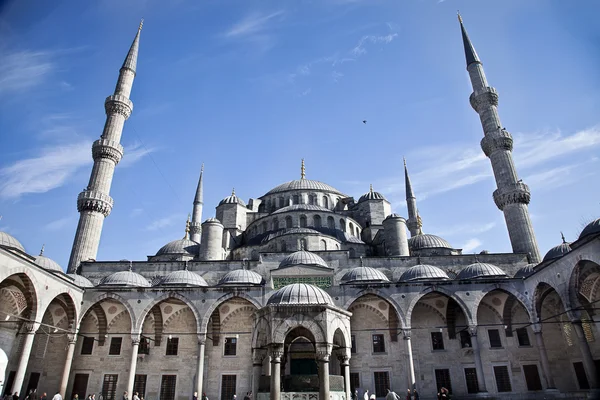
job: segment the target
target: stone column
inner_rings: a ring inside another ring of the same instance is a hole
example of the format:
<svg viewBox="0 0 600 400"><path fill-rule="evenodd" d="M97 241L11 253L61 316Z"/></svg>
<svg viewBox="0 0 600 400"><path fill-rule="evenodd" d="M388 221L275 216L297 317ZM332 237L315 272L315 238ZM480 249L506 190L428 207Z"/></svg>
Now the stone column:
<svg viewBox="0 0 600 400"><path fill-rule="evenodd" d="M571 321L578 338L579 346L582 355L584 368L586 373L590 388L594 389L598 389L598 385L595 364L583 329L581 320Z"/></svg>
<svg viewBox="0 0 600 400"><path fill-rule="evenodd" d="M266 358L266 362L265 375L267 376L271 376L271 356L269 355L268 354Z"/></svg>
<svg viewBox="0 0 600 400"><path fill-rule="evenodd" d="M264 355L261 349L253 349L253 369L252 388L253 398L256 399L259 388L260 382L260 378L262 374Z"/></svg>
<svg viewBox="0 0 600 400"><path fill-rule="evenodd" d="M203 393L203 386L204 364L205 353L206 335L198 335L198 357L196 375L196 390L198 393L198 398L201 398Z"/></svg>
<svg viewBox="0 0 600 400"><path fill-rule="evenodd" d="M487 392L484 373L481 358L480 349L478 341L477 332L477 325L469 326L469 332L471 336L471 341L475 362L478 385L479 392Z"/></svg>
<svg viewBox="0 0 600 400"><path fill-rule="evenodd" d="M317 351L316 357L319 364L318 376L319 378L319 400L325 399L329 400L330 396L329 371L329 367L330 351Z"/></svg>
<svg viewBox="0 0 600 400"><path fill-rule="evenodd" d="M60 384L59 392L63 398L66 398L66 393L72 362L77 338L75 334L68 334L68 346L66 359Z"/></svg>
<svg viewBox="0 0 600 400"><path fill-rule="evenodd" d="M339 357L341 368L342 366L342 374L344 378L344 382L345 390L346 400L350 400L351 399L351 395L350 372L350 365L349 363L350 357L346 355L344 355Z"/></svg>
<svg viewBox="0 0 600 400"><path fill-rule="evenodd" d="M541 328L534 330L536 342L540 356L541 366L543 375L546 382L546 388L551 389L555 388L555 386L551 373L550 367L541 329Z"/></svg>
<svg viewBox="0 0 600 400"><path fill-rule="evenodd" d="M132 335L132 351L130 364L128 381L127 388L128 394L130 399L133 398L134 383L137 365L138 350L140 341L140 335Z"/></svg>
<svg viewBox="0 0 600 400"><path fill-rule="evenodd" d="M271 349L271 369L270 392L270 400L280 400L281 396L281 359L283 355L283 345L277 345Z"/></svg>
<svg viewBox="0 0 600 400"><path fill-rule="evenodd" d="M14 379L12 388L12 392L18 392L19 395L22 395L21 390L24 380L33 343L36 331L40 324L34 323L24 323L22 333L25 337L22 352L20 355L19 360L17 372Z"/></svg>
<svg viewBox="0 0 600 400"><path fill-rule="evenodd" d="M416 383L414 367L414 362L412 350L411 337L411 330L404 330L403 335L406 345L406 349L408 357L408 387L413 391L416 387Z"/></svg>

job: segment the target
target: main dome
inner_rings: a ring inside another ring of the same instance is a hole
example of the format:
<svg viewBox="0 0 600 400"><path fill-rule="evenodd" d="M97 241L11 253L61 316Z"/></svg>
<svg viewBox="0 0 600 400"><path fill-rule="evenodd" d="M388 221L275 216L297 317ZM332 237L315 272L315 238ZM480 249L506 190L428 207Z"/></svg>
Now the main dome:
<svg viewBox="0 0 600 400"><path fill-rule="evenodd" d="M329 268L326 262L319 256L313 253L304 250L300 250L293 253L287 256L283 259L279 265L279 268L283 268L298 265L309 265L322 267Z"/></svg>
<svg viewBox="0 0 600 400"><path fill-rule="evenodd" d="M156 256L165 255L179 255L181 254L193 256L197 255L199 252L199 244L191 240L185 238L183 239L175 240L170 242L161 248L156 254Z"/></svg>
<svg viewBox="0 0 600 400"><path fill-rule="evenodd" d="M334 305L333 301L330 295L319 287L313 285L301 283L297 283L285 286L276 291L268 300L267 304L294 305Z"/></svg>
<svg viewBox="0 0 600 400"><path fill-rule="evenodd" d="M268 195L283 192L295 190L309 190L329 192L337 194L343 194L343 193L329 185L319 181L304 179L300 179L287 182L277 186L265 194L265 196Z"/></svg>

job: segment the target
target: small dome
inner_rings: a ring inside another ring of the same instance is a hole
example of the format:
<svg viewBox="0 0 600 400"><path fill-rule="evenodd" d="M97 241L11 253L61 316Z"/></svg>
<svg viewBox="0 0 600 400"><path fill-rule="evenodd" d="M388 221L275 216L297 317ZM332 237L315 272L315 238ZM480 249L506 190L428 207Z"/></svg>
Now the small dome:
<svg viewBox="0 0 600 400"><path fill-rule="evenodd" d="M204 287L208 286L207 282L199 275L186 269L172 272L167 275L160 281L160 285L193 286Z"/></svg>
<svg viewBox="0 0 600 400"><path fill-rule="evenodd" d="M546 261L554 259L559 258L571 251L570 243L564 242L550 249L546 254L543 259L543 261Z"/></svg>
<svg viewBox="0 0 600 400"><path fill-rule="evenodd" d="M244 284L259 285L264 281L261 275L253 271L241 269L227 273L219 282L219 285L242 285Z"/></svg>
<svg viewBox="0 0 600 400"><path fill-rule="evenodd" d="M39 266L47 270L51 271L62 272L64 273L63 269L58 263L51 259L41 254L40 255L35 257L35 263Z"/></svg>
<svg viewBox="0 0 600 400"><path fill-rule="evenodd" d="M404 219L405 218L400 215L396 213L393 213L389 215L385 218L385 220L395 218L400 218Z"/></svg>
<svg viewBox="0 0 600 400"><path fill-rule="evenodd" d="M586 236L596 233L600 233L600 218L599 218L595 220L586 225L586 226L582 231L579 236L579 240L580 239Z"/></svg>
<svg viewBox="0 0 600 400"><path fill-rule="evenodd" d="M76 274L66 274L70 277L73 278L74 284L82 288L90 288L94 286L91 281L90 281L86 278L80 275Z"/></svg>
<svg viewBox="0 0 600 400"><path fill-rule="evenodd" d="M0 246L6 246L4 247L14 248L26 253L25 249L19 241L11 235L5 232L0 232Z"/></svg>
<svg viewBox="0 0 600 400"><path fill-rule="evenodd" d="M288 285L276 291L268 300L267 304L294 305L296 304L301 305L334 305L333 301L330 295L319 287L313 285L301 283L297 283Z"/></svg>
<svg viewBox="0 0 600 400"><path fill-rule="evenodd" d="M501 269L493 264L476 262L468 266L461 270L458 274L457 279L462 280L469 280L481 278L500 277L507 277L506 273Z"/></svg>
<svg viewBox="0 0 600 400"><path fill-rule="evenodd" d="M213 218L209 218L204 221L203 224L208 223L217 223L221 225L222 225L220 221L216 218L212 217Z"/></svg>
<svg viewBox="0 0 600 400"><path fill-rule="evenodd" d="M341 192L331 186L321 182L307 179L302 179L298 180L295 180L284 183L272 189L264 195L266 196L271 194L295 190L305 190L331 192L337 194L342 194Z"/></svg>
<svg viewBox="0 0 600 400"><path fill-rule="evenodd" d="M113 273L100 281L100 285L115 286L147 287L151 286L147 279L141 275L130 270Z"/></svg>
<svg viewBox="0 0 600 400"><path fill-rule="evenodd" d="M418 264L414 266L409 268L402 274L400 278L400 282L420 281L427 280L448 280L449 278L447 274L441 269L437 267L430 265L422 264Z"/></svg>
<svg viewBox="0 0 600 400"><path fill-rule="evenodd" d="M371 184L370 191L363 195L359 198L358 203L359 203L370 200L386 200L384 196L381 193L373 191L373 188Z"/></svg>
<svg viewBox="0 0 600 400"><path fill-rule="evenodd" d="M421 234L411 237L408 241L408 245L411 250L417 250L433 248L441 248L452 249L452 247L447 241L440 237L435 235L429 234Z"/></svg>
<svg viewBox="0 0 600 400"><path fill-rule="evenodd" d="M161 248L156 254L156 256L165 255L189 255L193 257L199 253L199 244L191 240L185 238L170 242Z"/></svg>
<svg viewBox="0 0 600 400"><path fill-rule="evenodd" d="M246 207L246 205L243 200L236 196L235 194L235 190L233 190L231 195L225 198L219 202L219 206L225 204L238 204L244 207Z"/></svg>
<svg viewBox="0 0 600 400"><path fill-rule="evenodd" d="M322 267L329 268L326 262L319 256L313 253L304 250L300 250L293 253L287 256L283 259L279 265L279 268L283 268L298 265L310 265Z"/></svg>
<svg viewBox="0 0 600 400"><path fill-rule="evenodd" d="M354 268L344 274L341 280L343 283L358 282L389 282L389 279L380 271L374 268L361 266L361 267Z"/></svg>
<svg viewBox="0 0 600 400"><path fill-rule="evenodd" d="M534 267L538 264L529 264L521 268L515 273L514 278L524 278L530 275L534 271Z"/></svg>

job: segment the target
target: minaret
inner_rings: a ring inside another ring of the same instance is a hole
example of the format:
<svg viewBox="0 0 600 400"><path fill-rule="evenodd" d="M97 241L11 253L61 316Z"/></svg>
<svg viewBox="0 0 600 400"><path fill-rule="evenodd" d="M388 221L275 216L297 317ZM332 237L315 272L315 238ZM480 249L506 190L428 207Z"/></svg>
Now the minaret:
<svg viewBox="0 0 600 400"><path fill-rule="evenodd" d="M190 228L191 236L191 240L200 243L201 237L202 209L203 211L203 178L204 164L201 165L201 170L196 193L193 204L192 220Z"/></svg>
<svg viewBox="0 0 600 400"><path fill-rule="evenodd" d="M420 229L418 225L418 212L416 202L416 198L413 191L411 182L408 173L406 161L404 158L405 185L405 190L408 214L407 226L409 230L412 237L420 234Z"/></svg>
<svg viewBox="0 0 600 400"><path fill-rule="evenodd" d="M528 210L528 205L530 201L530 190L518 177L512 157L513 139L509 132L504 129L498 114L498 95L496 89L488 85L482 64L469 38L460 15L458 15L464 46L467 67L473 90L470 99L470 104L479 115L485 136L481 141L481 147L486 156L490 159L497 186L493 196L496 205L504 213L513 252L529 254L530 262L537 263L541 261L538 247Z"/></svg>
<svg viewBox="0 0 600 400"><path fill-rule="evenodd" d="M143 19L120 71L119 78L113 95L106 98L105 103L106 120L101 138L93 143L92 152L94 163L88 186L78 195L77 206L80 216L68 267L67 273L75 273L81 261L96 259L104 220L111 212L113 205L113 200L109 194L115 167L123 156L123 148L120 143L124 122L131 114L134 105L129 98L136 73L136 68L140 35L143 23Z"/></svg>
<svg viewBox="0 0 600 400"><path fill-rule="evenodd" d="M301 163L301 179L305 179L306 176L305 171L305 163L304 158L302 158Z"/></svg>

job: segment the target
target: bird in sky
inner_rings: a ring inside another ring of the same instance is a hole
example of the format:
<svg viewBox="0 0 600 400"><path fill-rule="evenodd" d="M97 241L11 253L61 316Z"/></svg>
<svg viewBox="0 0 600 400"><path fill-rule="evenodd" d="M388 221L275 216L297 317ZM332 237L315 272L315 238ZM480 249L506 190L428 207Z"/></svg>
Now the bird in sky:
<svg viewBox="0 0 600 400"><path fill-rule="evenodd" d="M362 121L364 125L365 124L367 123L367 120L364 120Z"/></svg>

